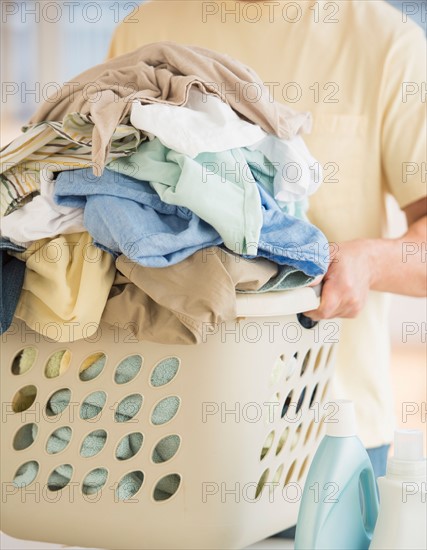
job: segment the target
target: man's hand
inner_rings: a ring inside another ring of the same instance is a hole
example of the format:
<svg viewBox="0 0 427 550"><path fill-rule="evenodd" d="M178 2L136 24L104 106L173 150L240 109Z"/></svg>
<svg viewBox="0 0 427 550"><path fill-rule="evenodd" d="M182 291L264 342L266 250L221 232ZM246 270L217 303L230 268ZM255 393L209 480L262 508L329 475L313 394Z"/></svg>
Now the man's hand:
<svg viewBox="0 0 427 550"><path fill-rule="evenodd" d="M336 317L352 318L357 316L365 304L369 290L393 293L417 297L427 297L427 264L426 259L427 225L427 200L423 198L405 208L409 228L401 238L393 239L359 239L330 245L330 266L324 277L320 308L304 313L315 321Z"/></svg>
<svg viewBox="0 0 427 550"><path fill-rule="evenodd" d="M318 309L307 312L304 314L314 320L337 318L350 318L355 317L359 314L365 303L374 278L374 263L372 252L372 241L366 239L330 244L330 265L328 271L323 279L323 285L320 305Z"/></svg>

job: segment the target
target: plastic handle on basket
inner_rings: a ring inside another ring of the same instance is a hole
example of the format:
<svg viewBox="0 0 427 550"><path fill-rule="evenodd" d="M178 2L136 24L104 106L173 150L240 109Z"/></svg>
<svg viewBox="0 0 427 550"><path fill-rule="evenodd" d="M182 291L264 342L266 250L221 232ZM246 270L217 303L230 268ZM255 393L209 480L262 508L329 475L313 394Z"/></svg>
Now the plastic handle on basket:
<svg viewBox="0 0 427 550"><path fill-rule="evenodd" d="M303 313L299 313L298 315L297 313L297 318L302 327L308 329L314 328L318 323L318 321L315 321L310 318ZM320 282L320 283L312 287L309 287L315 292L316 296L320 298L323 285L323 281Z"/></svg>
<svg viewBox="0 0 427 550"><path fill-rule="evenodd" d="M322 290L323 286L323 280L316 285L312 287L311 287L314 291L317 297L320 297L321 295Z"/></svg>

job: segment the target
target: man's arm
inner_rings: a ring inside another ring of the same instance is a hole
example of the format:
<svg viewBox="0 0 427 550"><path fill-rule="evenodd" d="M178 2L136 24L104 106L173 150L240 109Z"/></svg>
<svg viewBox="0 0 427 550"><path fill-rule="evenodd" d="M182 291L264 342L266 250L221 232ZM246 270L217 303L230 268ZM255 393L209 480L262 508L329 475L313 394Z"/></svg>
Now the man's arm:
<svg viewBox="0 0 427 550"><path fill-rule="evenodd" d="M396 239L360 239L340 243L333 248L330 267L323 280L321 303L318 309L305 313L314 320L338 317L352 318L359 314L365 303L369 290L373 290L420 297L427 296L427 198L422 198L404 209L409 225L407 232L401 237Z"/></svg>
<svg viewBox="0 0 427 550"><path fill-rule="evenodd" d="M373 280L371 286L372 290L422 297L427 295L427 253L426 249L427 235L427 198L423 198L404 209L409 226L407 231L400 239L373 241L373 248L378 250L378 255L373 264Z"/></svg>

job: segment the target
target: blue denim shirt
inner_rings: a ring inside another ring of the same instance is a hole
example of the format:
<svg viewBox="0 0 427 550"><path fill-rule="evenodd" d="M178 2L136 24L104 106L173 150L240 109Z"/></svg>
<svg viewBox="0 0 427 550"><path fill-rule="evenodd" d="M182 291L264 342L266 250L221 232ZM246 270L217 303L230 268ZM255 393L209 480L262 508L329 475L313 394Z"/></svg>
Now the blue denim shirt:
<svg viewBox="0 0 427 550"><path fill-rule="evenodd" d="M258 188L261 198L263 219L258 248L258 254L280 265L287 265L299 269L307 275L315 277L323 274L327 271L329 263L329 244L324 234L316 227L307 221L302 220L284 213L274 199L262 186L258 184Z"/></svg>
<svg viewBox="0 0 427 550"><path fill-rule="evenodd" d="M164 203L147 181L138 180L129 176L108 170L99 177L93 175L90 168L63 172L58 175L55 187L55 200L58 204L84 208L84 225L93 238L96 245L114 255L123 254L136 263L149 267L163 267L178 263L202 248L221 244L222 240L216 230L186 208Z"/></svg>
<svg viewBox="0 0 427 550"><path fill-rule="evenodd" d="M84 208L84 224L98 246L114 254L123 254L135 262L148 267L162 267L180 262L201 248L221 244L222 240L217 231L188 209L164 203L147 182L107 170L99 177L94 176L90 169L63 172L58 175L55 188L55 199L59 204ZM259 183L257 187L261 199L263 223L258 244L258 256L263 256L281 265L288 265L302 271L309 276L317 276L327 271L328 255L328 244L325 236L312 224L284 213L273 198ZM237 246L234 252L241 253Z"/></svg>

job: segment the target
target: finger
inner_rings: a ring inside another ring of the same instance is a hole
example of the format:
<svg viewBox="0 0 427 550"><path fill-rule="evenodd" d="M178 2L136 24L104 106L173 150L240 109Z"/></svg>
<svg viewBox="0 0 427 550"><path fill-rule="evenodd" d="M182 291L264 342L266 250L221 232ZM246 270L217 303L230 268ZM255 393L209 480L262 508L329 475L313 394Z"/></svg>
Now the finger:
<svg viewBox="0 0 427 550"><path fill-rule="evenodd" d="M362 303L359 299L351 298L341 304L340 312L337 312L337 316L344 318L356 318L360 313L362 309Z"/></svg>
<svg viewBox="0 0 427 550"><path fill-rule="evenodd" d="M324 275L321 275L317 277L307 286L311 287L316 286L324 279Z"/></svg>
<svg viewBox="0 0 427 550"><path fill-rule="evenodd" d="M338 316L341 308L342 298L340 293L334 284L333 279L326 278L323 287L320 306L315 310L313 310L303 313L315 321L323 319L329 319Z"/></svg>

